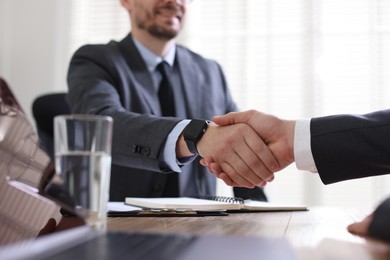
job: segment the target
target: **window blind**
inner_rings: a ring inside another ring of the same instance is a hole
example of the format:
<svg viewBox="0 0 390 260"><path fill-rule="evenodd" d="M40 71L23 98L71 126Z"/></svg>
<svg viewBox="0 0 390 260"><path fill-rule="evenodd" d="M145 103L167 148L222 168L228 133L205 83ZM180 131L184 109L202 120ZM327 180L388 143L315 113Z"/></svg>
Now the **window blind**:
<svg viewBox="0 0 390 260"><path fill-rule="evenodd" d="M72 53L79 47L84 44L91 43L106 43L111 40L121 40L130 30L130 23L127 11L120 5L120 1L106 0L72 0L71 8L70 41L69 51Z"/></svg>

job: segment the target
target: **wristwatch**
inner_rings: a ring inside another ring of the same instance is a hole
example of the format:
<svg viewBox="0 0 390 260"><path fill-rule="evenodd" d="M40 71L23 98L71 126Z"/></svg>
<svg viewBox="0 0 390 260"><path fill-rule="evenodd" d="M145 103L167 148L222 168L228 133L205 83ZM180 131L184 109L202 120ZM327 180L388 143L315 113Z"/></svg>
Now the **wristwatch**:
<svg viewBox="0 0 390 260"><path fill-rule="evenodd" d="M200 155L199 154L196 146L198 141L200 140L207 129L210 121L207 120L193 119L185 128L183 131L183 136L188 148L192 154Z"/></svg>

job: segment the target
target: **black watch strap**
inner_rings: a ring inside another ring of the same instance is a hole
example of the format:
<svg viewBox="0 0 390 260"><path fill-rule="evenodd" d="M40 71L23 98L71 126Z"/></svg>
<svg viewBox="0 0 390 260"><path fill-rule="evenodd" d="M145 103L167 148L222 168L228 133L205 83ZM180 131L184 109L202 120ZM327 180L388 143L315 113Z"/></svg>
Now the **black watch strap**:
<svg viewBox="0 0 390 260"><path fill-rule="evenodd" d="M198 155L197 147L196 146L198 142L202 137L207 129L209 121L207 120L193 119L185 128L183 131L183 136L188 148L189 149L191 153Z"/></svg>

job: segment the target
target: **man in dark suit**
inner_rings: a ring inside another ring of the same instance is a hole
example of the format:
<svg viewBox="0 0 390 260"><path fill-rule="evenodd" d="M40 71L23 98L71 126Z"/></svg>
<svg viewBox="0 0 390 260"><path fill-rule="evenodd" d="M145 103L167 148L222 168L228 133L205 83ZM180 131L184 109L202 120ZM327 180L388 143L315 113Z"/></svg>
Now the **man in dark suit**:
<svg viewBox="0 0 390 260"><path fill-rule="evenodd" d="M363 115L337 115L300 120L283 120L273 116L253 110L243 112L233 113L220 117L214 117L213 120L220 125L229 125L239 123L248 123L262 137L278 160L282 169L295 161L298 169L317 172L324 184L328 184L345 180L353 179L386 174L390 173L390 110L385 110ZM351 224L348 228L350 232L362 235L367 235L390 242L390 197L381 203L373 213L361 222ZM229 185L235 185L236 174L226 174L218 165L213 163L213 158L205 158L203 163L209 165L209 170L222 179Z"/></svg>
<svg viewBox="0 0 390 260"><path fill-rule="evenodd" d="M237 110L228 88L221 68L216 62L206 59L182 46L176 45L175 38L181 29L189 0L176 1L168 0L121 0L122 5L130 13L132 32L120 42L113 41L104 45L86 45L77 50L71 61L68 74L68 101L73 113L110 115L114 120L110 201L122 201L128 196L148 197L216 195L216 178L198 163L197 155L204 156L214 156L220 154L222 159L218 162L232 170L241 172L244 177L237 181L251 189L235 188L234 192L236 196L261 200L266 199L261 187L268 180L273 178L272 169L277 168L277 161L254 131L245 124L234 126L220 127L212 123L208 124L205 120L216 114L223 114ZM173 95L160 99L159 89L163 87L173 87ZM159 71L159 64L163 61L169 65L167 76L165 70ZM171 112L164 113L166 106L162 104L169 99L168 105Z"/></svg>

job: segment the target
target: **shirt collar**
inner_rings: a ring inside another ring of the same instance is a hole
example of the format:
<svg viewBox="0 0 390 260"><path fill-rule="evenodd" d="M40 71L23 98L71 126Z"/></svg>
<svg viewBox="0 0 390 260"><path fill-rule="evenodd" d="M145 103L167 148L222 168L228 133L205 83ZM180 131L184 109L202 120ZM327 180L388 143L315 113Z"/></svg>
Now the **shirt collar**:
<svg viewBox="0 0 390 260"><path fill-rule="evenodd" d="M176 50L176 45L173 45L173 46L169 51L165 57L161 57L156 55L140 43L140 42L133 38L136 47L140 53L145 62L148 69L151 72L155 71L156 68L159 63L164 60L165 61L172 67L174 62Z"/></svg>

